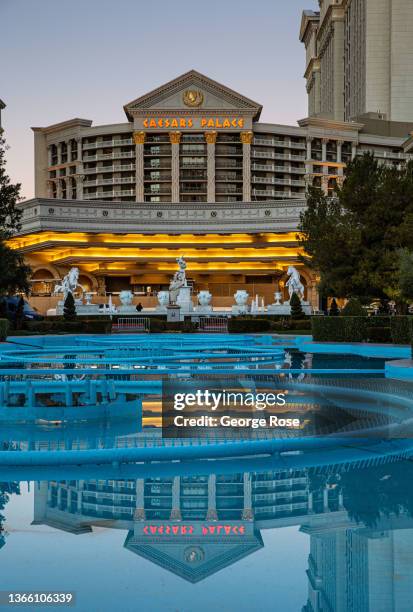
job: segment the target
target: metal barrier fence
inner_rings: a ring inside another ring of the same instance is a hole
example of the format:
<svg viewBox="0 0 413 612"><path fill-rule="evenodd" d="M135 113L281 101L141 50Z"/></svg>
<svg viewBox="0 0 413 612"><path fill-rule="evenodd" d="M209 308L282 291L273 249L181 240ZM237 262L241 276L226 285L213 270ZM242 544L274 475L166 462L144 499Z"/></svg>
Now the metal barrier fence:
<svg viewBox="0 0 413 612"><path fill-rule="evenodd" d="M150 321L149 317L120 317L117 321L112 324L112 332L149 332L150 328Z"/></svg>
<svg viewBox="0 0 413 612"><path fill-rule="evenodd" d="M199 330L205 332L215 332L228 333L228 317L221 317L201 316L199 320Z"/></svg>

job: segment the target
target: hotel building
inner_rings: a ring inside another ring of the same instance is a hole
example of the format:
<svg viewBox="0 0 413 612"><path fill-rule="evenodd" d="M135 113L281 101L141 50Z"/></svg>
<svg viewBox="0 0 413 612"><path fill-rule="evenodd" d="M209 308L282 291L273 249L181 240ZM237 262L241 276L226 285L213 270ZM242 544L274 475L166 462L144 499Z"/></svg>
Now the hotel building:
<svg viewBox="0 0 413 612"><path fill-rule="evenodd" d="M79 267L81 285L101 296L130 288L143 306L155 306L157 290L167 289L179 255L184 255L188 263L187 275L195 293L208 288L213 296L213 307L229 307L233 302L233 294L240 288L263 297L267 305L274 301L274 292L283 286L289 264L299 268L307 301L318 308L317 277L301 262L296 233L308 183L318 185L329 195L343 179L348 161L370 150L383 163L401 165L413 155L412 124L366 116L358 121L344 121L342 115L315 112L311 101L310 116L291 126L260 122L262 105L193 70L124 105L125 123L94 126L91 120L75 118L52 126L33 128L35 143L35 199L24 202L22 232L9 243L23 253L33 270L33 303L43 312L57 303L51 295L54 286L73 265ZM310 51L307 74L318 62L310 55L317 49L321 15L304 13L301 36Z"/></svg>
<svg viewBox="0 0 413 612"><path fill-rule="evenodd" d="M412 121L413 89L413 72L411 68L413 57L413 3L409 0L319 0L319 11L304 11L300 31L300 39L306 47L306 62L305 75L307 87L309 116L317 116L340 121L358 121L363 117L403 123Z"/></svg>

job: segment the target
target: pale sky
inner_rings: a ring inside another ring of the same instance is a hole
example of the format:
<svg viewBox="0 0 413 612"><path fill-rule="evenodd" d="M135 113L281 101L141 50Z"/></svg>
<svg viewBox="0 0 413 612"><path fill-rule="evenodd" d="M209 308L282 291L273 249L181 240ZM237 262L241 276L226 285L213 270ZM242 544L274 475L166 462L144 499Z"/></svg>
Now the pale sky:
<svg viewBox="0 0 413 612"><path fill-rule="evenodd" d="M0 0L0 58L0 97L7 105L2 114L2 123L9 146L7 168L12 180L23 184L22 195L27 198L33 196L33 139L32 126L44 126L76 117L91 119L94 125L126 121L122 105L193 68L263 104L262 121L294 125L298 119L306 116L307 102L303 76L305 60L304 48L298 39L302 9L316 9L318 2L311 0L176 0Z"/></svg>

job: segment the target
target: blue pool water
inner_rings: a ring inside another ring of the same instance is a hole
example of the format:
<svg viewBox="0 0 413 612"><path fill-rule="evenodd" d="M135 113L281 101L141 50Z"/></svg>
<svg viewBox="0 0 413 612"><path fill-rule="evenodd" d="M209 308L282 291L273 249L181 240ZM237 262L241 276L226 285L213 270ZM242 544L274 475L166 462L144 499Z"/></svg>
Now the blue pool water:
<svg viewBox="0 0 413 612"><path fill-rule="evenodd" d="M370 348L365 357L350 346L341 354L332 346L321 350L307 339L264 336L172 335L27 337L3 344L0 350L0 553L3 561L0 591L74 591L76 611L141 610L145 612L206 611L216 607L226 612L276 611L287 612L339 611L370 612L410 611L413 594L413 440L411 434L413 383L385 378L385 361L409 356L404 348ZM186 384L222 380L248 388L287 390L287 414L300 414L306 425L296 432L256 431L242 438L227 433L209 438L170 439L162 437L161 391L166 379ZM59 609L63 607L26 605L23 609Z"/></svg>

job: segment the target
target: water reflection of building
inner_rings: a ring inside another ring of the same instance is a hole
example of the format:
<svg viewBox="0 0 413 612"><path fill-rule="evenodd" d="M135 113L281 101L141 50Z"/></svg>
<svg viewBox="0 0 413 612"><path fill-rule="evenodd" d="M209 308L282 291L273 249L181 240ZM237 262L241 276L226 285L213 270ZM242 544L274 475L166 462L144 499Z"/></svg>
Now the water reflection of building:
<svg viewBox="0 0 413 612"><path fill-rule="evenodd" d="M34 524L44 524L76 534L89 532L97 525L129 530L124 546L129 550L195 583L263 547L260 529L300 524L307 515L315 516L342 508L342 498L335 490L326 488L314 495L310 490L310 483L307 471L286 470L277 472L237 474L127 480L97 480L41 483L35 493ZM172 527L179 531L174 534Z"/></svg>
<svg viewBox="0 0 413 612"><path fill-rule="evenodd" d="M413 522L411 517L399 516L392 519L384 519L374 528L355 527L345 523L340 525L333 522L310 526L304 525L301 530L310 535L310 549L308 574L308 600L302 612L322 612L326 611L339 612L407 612L412 609L413 581Z"/></svg>

